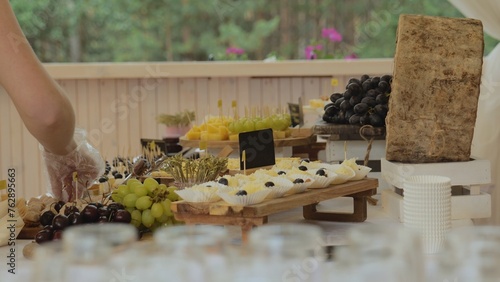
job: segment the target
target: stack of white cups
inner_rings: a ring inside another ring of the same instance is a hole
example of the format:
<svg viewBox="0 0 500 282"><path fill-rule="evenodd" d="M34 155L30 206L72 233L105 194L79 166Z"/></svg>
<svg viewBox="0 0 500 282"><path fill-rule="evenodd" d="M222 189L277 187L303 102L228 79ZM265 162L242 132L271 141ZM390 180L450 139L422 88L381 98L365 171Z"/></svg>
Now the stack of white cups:
<svg viewBox="0 0 500 282"><path fill-rule="evenodd" d="M423 251L428 254L439 252L445 239L447 233L451 228L451 180L447 177L428 175L420 175L407 178L404 183L404 223L405 227L413 229L421 234L423 246Z"/></svg>

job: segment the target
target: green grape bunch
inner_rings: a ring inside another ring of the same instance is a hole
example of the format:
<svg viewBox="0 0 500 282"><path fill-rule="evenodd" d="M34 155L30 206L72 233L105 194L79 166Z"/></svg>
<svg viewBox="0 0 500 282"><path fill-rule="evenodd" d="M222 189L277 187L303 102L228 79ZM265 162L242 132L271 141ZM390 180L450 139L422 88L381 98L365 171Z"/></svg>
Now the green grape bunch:
<svg viewBox="0 0 500 282"><path fill-rule="evenodd" d="M111 197L114 201L123 204L127 210L131 215L131 224L142 230L149 230L153 231L160 227L168 226L176 224L182 224L182 222L177 221L174 217L171 207L172 202L182 200L175 191L178 187L160 184L153 178L147 178L142 182L137 179L129 179L126 184L121 184L112 192Z"/></svg>

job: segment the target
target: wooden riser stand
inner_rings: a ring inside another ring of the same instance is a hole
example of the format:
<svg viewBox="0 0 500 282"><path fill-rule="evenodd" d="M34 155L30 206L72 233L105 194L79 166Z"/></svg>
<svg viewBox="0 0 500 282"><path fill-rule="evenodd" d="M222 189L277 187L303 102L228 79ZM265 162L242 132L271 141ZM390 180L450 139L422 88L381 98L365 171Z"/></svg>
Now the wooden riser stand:
<svg viewBox="0 0 500 282"><path fill-rule="evenodd" d="M367 202L366 198L375 194L378 186L378 179L367 178L362 180L349 182L320 189L309 189L302 193L291 195L276 199L266 201L262 203L245 207L239 206L232 206L222 201L211 203L190 203L182 201L172 203L172 210L177 220L185 221L188 224L236 225L241 227L243 243L247 241L248 233L254 226L258 226L267 223L268 216L274 214L299 207L303 207L303 214L305 219L316 220L350 222L362 222L366 220L367 216ZM339 197L352 197L354 205L353 214L332 212L317 212L316 205L322 201L332 199Z"/></svg>

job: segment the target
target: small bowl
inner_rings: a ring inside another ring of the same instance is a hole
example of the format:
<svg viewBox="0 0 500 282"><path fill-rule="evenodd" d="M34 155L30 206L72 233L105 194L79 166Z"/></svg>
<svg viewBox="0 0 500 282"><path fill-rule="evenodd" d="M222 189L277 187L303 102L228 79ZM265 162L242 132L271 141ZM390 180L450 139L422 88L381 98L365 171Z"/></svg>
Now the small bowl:
<svg viewBox="0 0 500 282"><path fill-rule="evenodd" d="M307 171L310 176L314 179L313 183L307 188L311 189L320 188L325 188L329 186L337 179L338 175L332 171L326 170L325 169L327 176L325 176L317 175L316 172L320 169L311 169Z"/></svg>
<svg viewBox="0 0 500 282"><path fill-rule="evenodd" d="M268 199L273 199L283 197L294 185L291 181L286 178L282 177L274 177L267 180L272 182L276 185L272 187L268 187L271 191L267 197L265 198Z"/></svg>
<svg viewBox="0 0 500 282"><path fill-rule="evenodd" d="M348 181L354 178L356 174L354 170L350 167L346 165L338 164L333 164L332 167L332 171L336 173L338 177L330 184L334 185L346 183Z"/></svg>
<svg viewBox="0 0 500 282"><path fill-rule="evenodd" d="M355 173L355 176L351 179L349 179L353 181L357 180L360 180L366 177L368 174L368 173L373 169L367 166L362 165L358 165L356 169L353 169Z"/></svg>
<svg viewBox="0 0 500 282"><path fill-rule="evenodd" d="M261 190L247 195L239 196L232 194L235 192L225 192L219 191L217 194L227 203L231 205L240 206L247 206L260 203L264 201L271 191L271 190L266 188L266 189Z"/></svg>
<svg viewBox="0 0 500 282"><path fill-rule="evenodd" d="M215 202L221 199L217 193L219 188L213 187L205 187L198 185L190 188L186 188L181 190L176 190L175 193L179 195L184 201L189 202L197 203L202 202Z"/></svg>
<svg viewBox="0 0 500 282"><path fill-rule="evenodd" d="M289 190L287 194L293 194L300 193L305 191L313 184L314 180L314 178L308 174L292 174L288 176L288 179L292 181L293 187ZM305 181L302 183L293 183L297 178L299 178Z"/></svg>

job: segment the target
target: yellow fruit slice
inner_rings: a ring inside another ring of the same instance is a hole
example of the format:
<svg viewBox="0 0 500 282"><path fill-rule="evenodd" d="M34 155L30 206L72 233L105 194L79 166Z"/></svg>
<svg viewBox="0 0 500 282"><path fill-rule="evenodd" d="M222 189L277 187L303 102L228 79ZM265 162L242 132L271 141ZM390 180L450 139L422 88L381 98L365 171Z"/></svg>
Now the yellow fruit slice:
<svg viewBox="0 0 500 282"><path fill-rule="evenodd" d="M208 133L207 136L208 134L207 140L210 141L221 141L223 140L221 135L218 133Z"/></svg>
<svg viewBox="0 0 500 282"><path fill-rule="evenodd" d="M190 130L190 131L195 132L201 132L201 128L198 126L193 126Z"/></svg>
<svg viewBox="0 0 500 282"><path fill-rule="evenodd" d="M199 131L190 131L186 133L186 138L189 140L199 140L201 135L201 132Z"/></svg>
<svg viewBox="0 0 500 282"><path fill-rule="evenodd" d="M227 128L228 127L223 126L219 126L219 133L221 137L222 140L228 140L229 138L229 132Z"/></svg>
<svg viewBox="0 0 500 282"><path fill-rule="evenodd" d="M207 127L208 134L209 133L218 133L219 131L219 130L218 126L212 124L208 124Z"/></svg>

